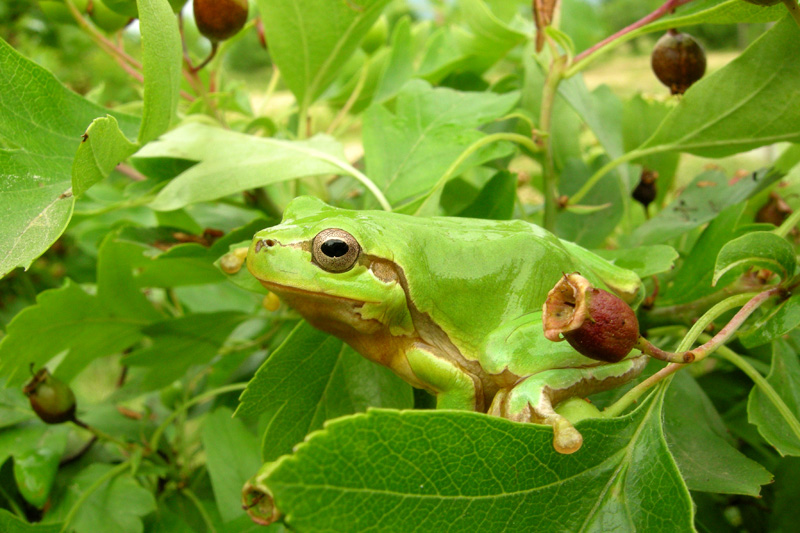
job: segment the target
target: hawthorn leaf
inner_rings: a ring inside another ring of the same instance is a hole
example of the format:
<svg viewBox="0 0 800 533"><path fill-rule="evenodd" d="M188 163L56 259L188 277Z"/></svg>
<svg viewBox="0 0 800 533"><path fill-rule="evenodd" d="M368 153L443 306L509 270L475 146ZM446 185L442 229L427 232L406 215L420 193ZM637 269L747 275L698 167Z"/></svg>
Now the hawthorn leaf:
<svg viewBox="0 0 800 533"><path fill-rule="evenodd" d="M788 333L800 325L800 294L795 293L786 300L781 302L767 313L764 317L759 318L750 328L739 335L739 339L745 347L751 348L765 344Z"/></svg>
<svg viewBox="0 0 800 533"><path fill-rule="evenodd" d="M480 191L474 201L460 212L458 216L463 217L478 218L496 220L508 220L512 218L514 206L516 201L517 181L517 175L506 170L502 170L495 174Z"/></svg>
<svg viewBox="0 0 800 533"><path fill-rule="evenodd" d="M18 266L26 268L61 235L71 217L74 204L74 192L72 188L72 163L80 144L82 135L96 117L112 115L126 137L134 137L140 123L137 118L119 113L113 113L82 98L65 87L48 71L22 56L0 38L0 137L9 148L0 149L0 250L0 278Z"/></svg>
<svg viewBox="0 0 800 533"><path fill-rule="evenodd" d="M240 491L243 485L259 467L261 462L258 439L245 426L241 420L232 418L232 411L223 407L217 409L206 417L203 423L202 434L203 447L206 452L206 463L218 510L223 521L227 522L235 519L244 514L242 507Z"/></svg>
<svg viewBox="0 0 800 533"><path fill-rule="evenodd" d="M138 149L139 145L131 142L120 129L117 120L111 115L105 117L97 118L90 124L77 151L71 168L73 194L78 197L92 186L102 180L110 174L120 162L126 159Z"/></svg>
<svg viewBox="0 0 800 533"><path fill-rule="evenodd" d="M761 390L756 385L750 392L747 405L748 420L757 427L760 435L782 455L800 456L800 435L795 434L789 425L771 400ZM793 416L797 419L800 414L800 363L797 357L796 342L789 344L786 340L778 339L773 345L773 356L769 374L766 379L786 404Z"/></svg>
<svg viewBox="0 0 800 533"><path fill-rule="evenodd" d="M408 408L414 406L410 387L386 369L366 360L338 339L313 328L305 322L301 322L261 367L242 394L236 416L265 416L267 424L262 443L262 459L267 462L287 453L311 431L321 428L325 420L365 410L369 406Z"/></svg>
<svg viewBox="0 0 800 533"><path fill-rule="evenodd" d="M633 247L645 244L657 244L679 236L711 220L728 207L748 199L781 178L782 174L773 170L764 169L753 173L733 183L729 183L727 176L722 171L712 170L701 173L688 185L678 197L656 215L639 226L629 235L623 238L626 247Z"/></svg>
<svg viewBox="0 0 800 533"><path fill-rule="evenodd" d="M392 204L429 191L440 179L451 164L472 144L486 136L476 129L485 123L501 117L510 110L519 98L518 92L505 94L460 92L447 88L433 88L423 80L414 80L403 86L391 110L386 105L374 104L365 112L363 135L367 175L382 189ZM453 177L467 169L511 153L507 143L494 143L478 150L459 166Z"/></svg>
<svg viewBox="0 0 800 533"><path fill-rule="evenodd" d="M295 96L301 109L306 109L325 91L380 15L389 0L367 0L332 2L325 0L297 0L290 2L279 0L256 0L263 22L271 57L279 69L286 84Z"/></svg>
<svg viewBox="0 0 800 533"><path fill-rule="evenodd" d="M63 429L51 430L45 432L40 439L28 443L29 447L24 450L18 450L14 457L14 476L19 492L28 503L40 509L44 506L48 499L58 470L61 458L66 448L67 440L67 432Z"/></svg>
<svg viewBox="0 0 800 533"><path fill-rule="evenodd" d="M70 530L76 533L95 533L101 531L113 531L117 533L139 533L143 531L142 517L156 510L156 502L150 490L143 488L135 478L127 471L105 480L87 496L84 493L113 469L113 465L102 463L94 463L81 470L64 489L65 493L54 499L55 505L48 513L48 520L59 520L65 518L70 510L80 499L85 498L70 522Z"/></svg>
<svg viewBox="0 0 800 533"><path fill-rule="evenodd" d="M692 501L666 445L661 426L662 393L651 395L631 414L622 418L585 420L577 425L584 438L583 448L573 455L559 455L552 447L552 429L541 425L516 423L497 417L462 411L405 411L375 410L331 421L298 446L294 454L282 457L270 468L263 481L289 526L302 531L330 531L346 523L351 530L437 531L512 530L526 531L639 530L692 531Z"/></svg>
<svg viewBox="0 0 800 533"><path fill-rule="evenodd" d="M734 448L721 417L704 391L687 372L676 373L666 393L664 407L664 429L670 450L687 485L690 490L729 494L759 495L761 486L771 482L772 476L766 469Z"/></svg>
<svg viewBox="0 0 800 533"><path fill-rule="evenodd" d="M688 4L677 8L673 12L630 33L633 35L626 35L626 40L645 33L690 25L706 23L713 24L758 23L777 21L785 16L785 10L779 5L767 7L744 2L740 0L696 0Z"/></svg>
<svg viewBox="0 0 800 533"><path fill-rule="evenodd" d="M61 529L61 524L31 524L27 522L5 509L0 509L0 531L7 533L60 533Z"/></svg>
<svg viewBox="0 0 800 533"><path fill-rule="evenodd" d="M160 191L150 206L159 211L175 210L193 203L213 200L246 190L296 178L326 174L339 174L344 172L337 163L346 163L341 145L331 137L320 135L306 141L291 141L258 137L197 123L189 123L170 132L157 141L149 143L134 156L139 159L168 158L195 161L199 162L179 175Z"/></svg>
<svg viewBox="0 0 800 533"><path fill-rule="evenodd" d="M648 154L677 150L705 157L723 157L777 142L799 142L800 136L800 55L789 52L800 47L800 34L795 21L787 15L726 66L695 83L666 117L652 137L631 153Z"/></svg>
<svg viewBox="0 0 800 533"><path fill-rule="evenodd" d="M176 16L167 0L137 0L142 46L142 62L144 81L143 114L141 127L138 134L138 142L143 145L167 131L175 118L180 91L182 62L182 45Z"/></svg>
<svg viewBox="0 0 800 533"><path fill-rule="evenodd" d="M77 285L68 280L63 287L42 292L38 295L36 305L28 307L18 313L8 325L5 336L0 341L0 374L6 377L6 386L18 386L27 379L30 364L40 367L62 352L67 352L53 373L64 382L68 382L96 358L123 351L141 339L140 328L147 324L147 320L113 316L96 297L88 294Z"/></svg>
<svg viewBox="0 0 800 533"><path fill-rule="evenodd" d="M794 275L797 264L794 249L786 239L771 232L763 231L759 231L746 234L726 243L719 252L716 263L712 282L715 286L717 281L727 272L738 267L752 267L766 269L778 274L782 279L786 279Z"/></svg>
<svg viewBox="0 0 800 533"><path fill-rule="evenodd" d="M661 273L670 271L674 266L674 262L679 256L678 252L670 246L664 245L641 246L633 249L599 250L593 250L596 254L608 260L618 267L625 268L632 270L642 279Z"/></svg>

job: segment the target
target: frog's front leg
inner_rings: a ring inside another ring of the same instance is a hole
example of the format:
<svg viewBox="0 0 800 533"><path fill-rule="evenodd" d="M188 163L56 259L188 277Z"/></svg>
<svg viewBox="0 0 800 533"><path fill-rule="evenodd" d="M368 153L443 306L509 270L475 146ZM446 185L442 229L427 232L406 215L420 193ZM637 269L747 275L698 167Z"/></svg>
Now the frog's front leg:
<svg viewBox="0 0 800 533"><path fill-rule="evenodd" d="M553 445L556 451L565 454L574 453L582 446L582 437L567 418L556 412L555 407L562 401L572 397L584 396L616 387L636 377L643 369L647 362L646 356L639 356L612 364L602 364L594 367L555 369L540 372L526 378L510 388L501 390L495 397L488 413L516 421L540 423L552 426L554 433Z"/></svg>
<svg viewBox="0 0 800 533"><path fill-rule="evenodd" d="M436 355L434 348L422 343L415 343L406 353L406 358L411 369L420 381L426 384L429 389L437 396L437 409L455 409L479 411L484 411L484 397L480 380L454 363Z"/></svg>

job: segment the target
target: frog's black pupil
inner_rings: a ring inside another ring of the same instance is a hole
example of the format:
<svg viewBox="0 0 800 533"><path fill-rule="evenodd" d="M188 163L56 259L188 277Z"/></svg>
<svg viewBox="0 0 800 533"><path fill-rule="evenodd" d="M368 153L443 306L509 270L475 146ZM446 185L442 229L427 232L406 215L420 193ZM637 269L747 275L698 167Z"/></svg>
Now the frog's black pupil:
<svg viewBox="0 0 800 533"><path fill-rule="evenodd" d="M349 248L347 243L339 239L334 238L325 241L321 246L321 250L326 256L331 257L339 257L343 256L348 252Z"/></svg>

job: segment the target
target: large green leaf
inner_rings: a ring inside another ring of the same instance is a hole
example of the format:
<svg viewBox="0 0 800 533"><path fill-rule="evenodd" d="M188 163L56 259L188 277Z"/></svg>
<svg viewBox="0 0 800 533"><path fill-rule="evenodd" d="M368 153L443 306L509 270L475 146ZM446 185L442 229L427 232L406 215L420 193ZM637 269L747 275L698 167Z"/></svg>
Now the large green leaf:
<svg viewBox="0 0 800 533"><path fill-rule="evenodd" d="M677 198L654 217L638 227L628 236L624 238L626 246L631 247L647 244L661 243L678 236L713 219L725 209L754 195L782 177L781 173L775 171L763 170L754 173L731 184L723 171L711 170L698 175Z"/></svg>
<svg viewBox="0 0 800 533"><path fill-rule="evenodd" d="M157 141L150 143L136 154L136 158L165 158L198 161L196 165L190 168L171 181L157 196L150 206L157 210L174 210L192 203L217 199L238 192L300 177L343 172L336 162L346 163L341 145L330 137L318 136L306 141L290 141L252 136L196 123L189 123L170 132Z"/></svg>
<svg viewBox="0 0 800 533"><path fill-rule="evenodd" d="M180 91L182 60L181 40L176 16L167 0L137 0L142 41L142 61L144 80L144 96L142 124L138 136L139 143L144 144L156 138L168 129L175 116Z"/></svg>
<svg viewBox="0 0 800 533"><path fill-rule="evenodd" d="M800 325L800 294L795 293L789 298L768 311L766 315L755 322L750 329L745 331L740 334L740 339L743 345L747 347L752 347L759 346L782 336L788 333Z"/></svg>
<svg viewBox="0 0 800 533"><path fill-rule="evenodd" d="M356 2L331 2L327 0L297 0L289 2L281 0L256 0L261 13L270 53L288 87L294 94L301 108L305 109L318 98L338 74L341 68L377 19L389 0L360 0Z"/></svg>
<svg viewBox="0 0 800 533"><path fill-rule="evenodd" d="M219 408L207 416L203 423L202 440L207 457L206 462L220 516L225 523L243 515L240 492L241 488L261 463L258 440L245 426L240 420L232 418L232 412L226 408Z"/></svg>
<svg viewBox="0 0 800 533"><path fill-rule="evenodd" d="M461 92L446 88L434 88L419 79L407 84L399 94L391 110L385 105L372 105L365 114L363 136L367 174L385 193L390 202L394 203L428 191L467 147L485 136L475 128L508 113L520 96L516 93L505 94ZM459 167L461 171L509 153L508 147L496 143L478 150Z"/></svg>
<svg viewBox="0 0 800 533"><path fill-rule="evenodd" d="M66 448L67 440L67 433L64 429L47 431L38 441L28 441L29 448L23 451L18 451L14 456L14 476L20 493L28 503L38 508L42 508L48 500L59 465L62 456Z"/></svg>
<svg viewBox="0 0 800 533"><path fill-rule="evenodd" d="M630 416L609 420L591 419L578 425L584 437L584 447L573 455L560 455L552 449L552 429L538 425L517 423L471 412L402 412L377 410L333 421L297 447L295 454L282 457L268 472L263 482L290 526L305 531L335 531L345 523L350 530L433 531L584 531L591 530L692 531L692 503L668 449L661 428L661 394L652 396Z"/></svg>
<svg viewBox="0 0 800 533"><path fill-rule="evenodd" d="M780 141L797 142L800 138L800 56L792 52L800 47L800 33L794 20L787 16L757 40L743 53L723 68L696 83L689 89L676 107L665 119L651 138L634 151L645 154L679 150L707 157L722 157Z"/></svg>
<svg viewBox="0 0 800 533"><path fill-rule="evenodd" d="M81 136L95 118L108 114L107 110L80 97L59 83L48 71L21 56L4 41L0 40L0 136L10 148L0 150L0 266L0 277L19 265L26 268L53 243L64 230L72 214L74 199L72 187L72 161L81 142ZM129 137L135 136L138 126L138 119L127 115L112 113L123 133Z"/></svg>
<svg viewBox="0 0 800 533"><path fill-rule="evenodd" d="M94 463L83 469L73 478L65 489L65 494L60 494L53 509L48 514L48 520L62 520L76 503L85 497L69 525L69 530L78 533L93 533L104 531L119 533L141 533L143 529L141 518L156 509L156 503L152 492L142 487L136 479L126 472L101 482L96 488L92 486L112 470L112 464ZM95 488L88 496L84 494L90 487Z"/></svg>
<svg viewBox="0 0 800 533"><path fill-rule="evenodd" d="M770 482L773 477L763 467L745 456L733 447L722 419L709 399L694 379L687 372L680 372L675 376L666 394L664 408L665 431L670 450L689 489L698 491L759 496L761 486Z"/></svg>
<svg viewBox="0 0 800 533"><path fill-rule="evenodd" d="M713 280L714 284L727 272L738 267L752 267L766 269L778 274L784 280L794 275L797 264L794 249L787 240L771 232L763 231L749 233L728 242L721 249L717 258Z"/></svg>
<svg viewBox="0 0 800 533"><path fill-rule="evenodd" d="M120 130L117 120L112 115L95 119L87 129L79 146L72 167L72 188L75 196L80 196L93 185L108 176L118 164L136 151L139 145L131 142Z"/></svg>
<svg viewBox="0 0 800 533"><path fill-rule="evenodd" d="M781 455L800 456L800 437L794 433L774 404L758 387L754 387L749 395L747 407L748 419L751 423L757 426L759 432L767 442L776 448ZM783 340L779 340L774 343L772 362L767 380L784 401L795 418L800 417L800 364L797 357L797 343L790 344Z"/></svg>
<svg viewBox="0 0 800 533"><path fill-rule="evenodd" d="M268 421L261 448L264 461L274 460L288 452L311 431L320 428L325 420L365 410L369 406L408 408L413 406L410 388L387 370L366 360L336 338L315 329L302 321L284 342L261 367L241 396L241 402L236 414L240 416L264 415Z"/></svg>
<svg viewBox="0 0 800 533"><path fill-rule="evenodd" d="M30 363L41 366L63 351L67 352L53 374L67 383L90 362L98 357L122 351L137 342L141 337L140 329L148 321L113 316L96 297L88 294L72 282L68 282L64 287L39 293L36 305L28 307L15 316L8 326L5 337L0 342L0 375L7 377L6 386L19 385L26 379Z"/></svg>

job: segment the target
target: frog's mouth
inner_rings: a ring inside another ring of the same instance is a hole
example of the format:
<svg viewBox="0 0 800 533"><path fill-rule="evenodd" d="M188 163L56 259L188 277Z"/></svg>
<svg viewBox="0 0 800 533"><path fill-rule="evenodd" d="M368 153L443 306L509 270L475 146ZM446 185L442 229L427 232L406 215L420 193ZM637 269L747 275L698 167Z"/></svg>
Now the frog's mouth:
<svg viewBox="0 0 800 533"><path fill-rule="evenodd" d="M255 278L266 288L282 297L287 294L293 294L314 299L326 299L341 302L360 307L368 303L376 303L363 300L359 300L321 292L317 292L277 283L259 278Z"/></svg>

